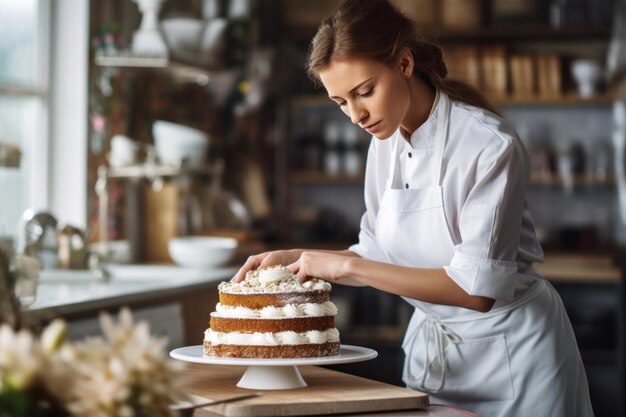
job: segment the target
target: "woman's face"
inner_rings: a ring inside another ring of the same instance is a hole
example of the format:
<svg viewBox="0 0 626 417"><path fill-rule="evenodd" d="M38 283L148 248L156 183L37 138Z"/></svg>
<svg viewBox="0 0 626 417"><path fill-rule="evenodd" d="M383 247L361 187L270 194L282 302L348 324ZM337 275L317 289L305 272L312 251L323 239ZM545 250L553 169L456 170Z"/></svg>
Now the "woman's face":
<svg viewBox="0 0 626 417"><path fill-rule="evenodd" d="M401 124L408 109L411 100L406 77L400 66L394 68L372 60L355 58L347 60L334 61L326 68L318 74L327 91L329 96L353 122L379 139L386 139L392 136Z"/></svg>

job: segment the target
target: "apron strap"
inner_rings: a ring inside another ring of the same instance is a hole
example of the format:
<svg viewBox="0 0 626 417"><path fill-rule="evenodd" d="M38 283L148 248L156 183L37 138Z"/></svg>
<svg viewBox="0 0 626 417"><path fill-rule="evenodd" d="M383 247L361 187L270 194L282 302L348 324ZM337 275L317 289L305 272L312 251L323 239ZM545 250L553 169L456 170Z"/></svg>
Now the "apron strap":
<svg viewBox="0 0 626 417"><path fill-rule="evenodd" d="M451 105L451 101L445 92L440 92L439 103L437 109L438 110L435 137L435 148L434 159L435 163L433 175L433 184L437 186L441 186L443 171L443 154L449 131L449 120Z"/></svg>
<svg viewBox="0 0 626 417"><path fill-rule="evenodd" d="M419 385L425 390L431 393L437 393L442 389L445 383L445 376L447 364L447 350L448 342L455 343L461 343L461 338L435 316L431 315L426 315L424 319L415 327L409 337L410 339L409 352L413 351L416 342L420 333L424 334L425 349L422 372L419 378ZM437 369L438 366L440 373L440 383L435 387L427 387L426 382L431 373L431 368ZM418 381L414 376L411 370L411 361L409 357L407 364L407 380ZM431 360L429 350L431 339L434 341L436 354Z"/></svg>

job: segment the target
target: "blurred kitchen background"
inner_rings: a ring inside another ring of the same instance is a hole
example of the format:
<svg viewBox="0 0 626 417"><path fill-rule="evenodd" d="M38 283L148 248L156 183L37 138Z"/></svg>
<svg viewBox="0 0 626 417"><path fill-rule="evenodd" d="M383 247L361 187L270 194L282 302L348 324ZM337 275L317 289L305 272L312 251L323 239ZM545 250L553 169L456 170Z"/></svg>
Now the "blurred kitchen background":
<svg viewBox="0 0 626 417"><path fill-rule="evenodd" d="M307 47L319 23L336 2L331 0L55 0L0 0L0 239L16 251L38 256L45 270L101 270L107 264L173 264L170 240L186 236L216 236L234 238L238 249L230 264L237 267L248 255L270 249L296 247L341 249L355 241L363 210L363 174L369 137L352 123L307 78L303 68ZM623 415L625 336L621 254L626 242L626 181L624 177L626 126L624 76L626 69L626 1L615 0L395 0L399 7L420 24L424 36L443 45L451 76L462 78L485 92L514 124L532 156L532 179L528 197L547 261L538 267L562 294L588 371L596 416ZM399 385L403 358L400 345L411 310L400 298L371 290L335 286L333 297L341 312L337 319L343 342L377 348L384 366L353 365L336 368ZM191 305L202 306L215 302L200 298ZM200 342L201 332L189 338ZM167 305L161 317L170 315Z"/></svg>

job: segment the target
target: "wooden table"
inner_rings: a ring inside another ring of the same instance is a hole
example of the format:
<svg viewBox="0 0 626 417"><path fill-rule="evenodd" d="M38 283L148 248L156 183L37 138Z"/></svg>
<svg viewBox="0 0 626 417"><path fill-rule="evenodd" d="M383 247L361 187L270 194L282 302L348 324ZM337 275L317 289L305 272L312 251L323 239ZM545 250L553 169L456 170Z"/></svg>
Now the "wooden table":
<svg viewBox="0 0 626 417"><path fill-rule="evenodd" d="M309 387L289 390L250 390L237 387L237 382L246 368L237 366L192 364L186 364L184 377L181 381L185 392L206 400L217 400L247 393L262 392L264 396L196 410L194 417L204 417L243 416L256 417L310 415L333 415L373 417L380 416L398 417L405 416L458 417L474 414L442 406L429 406L427 395L408 389L315 366L302 366L298 367Z"/></svg>
<svg viewBox="0 0 626 417"><path fill-rule="evenodd" d="M438 407L430 406L425 409L400 412L369 413L353 414L341 414L342 417L460 417L475 416L475 414L468 414L467 412L459 411L445 407ZM223 417L220 415L204 410L198 410L194 413L194 417Z"/></svg>
<svg viewBox="0 0 626 417"><path fill-rule="evenodd" d="M473 415L468 413L444 407L428 407L423 410L415 410L403 412L368 413L360 414L340 414L344 417L465 417ZM198 410L194 413L194 417L222 417L221 415L202 410Z"/></svg>

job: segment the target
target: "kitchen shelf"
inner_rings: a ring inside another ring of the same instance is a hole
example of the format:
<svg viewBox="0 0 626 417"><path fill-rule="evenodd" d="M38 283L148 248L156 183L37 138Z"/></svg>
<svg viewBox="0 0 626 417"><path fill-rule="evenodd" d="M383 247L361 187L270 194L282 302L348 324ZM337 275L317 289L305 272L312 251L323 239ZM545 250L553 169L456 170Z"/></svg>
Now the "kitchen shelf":
<svg viewBox="0 0 626 417"><path fill-rule="evenodd" d="M309 184L334 184L339 185L343 184L352 185L362 185L364 182L364 175L328 174L316 171L301 171L291 173L291 182L304 185Z"/></svg>
<svg viewBox="0 0 626 417"><path fill-rule="evenodd" d="M553 97L531 96L511 96L490 98L495 106L607 106L611 105L614 99L611 94L603 94L587 98L581 97L576 94L571 93ZM316 107L335 106L337 105L324 94L311 94L307 95L302 95L294 97L291 101L292 106L305 107Z"/></svg>
<svg viewBox="0 0 626 417"><path fill-rule="evenodd" d="M496 106L578 106L610 106L614 99L612 95L608 94L602 94L586 98L575 94L563 94L565 95L551 97L531 96L520 96L518 97L512 96L501 98L493 98L491 99Z"/></svg>
<svg viewBox="0 0 626 417"><path fill-rule="evenodd" d="M168 72L176 80L180 82L192 82L202 86L206 86L219 74L240 72L240 70L235 68L207 68L199 66L190 65L172 60L168 56L160 55L142 55L134 54L128 51L122 51L115 54L109 54L97 53L95 56L95 65L103 67L110 67L134 69L154 69Z"/></svg>
<svg viewBox="0 0 626 417"><path fill-rule="evenodd" d="M215 168L209 166L193 168L191 167L183 167L176 165L146 164L137 165L122 167L107 167L106 174L108 178L145 178L164 177L183 176L187 175L198 176L210 176L214 174Z"/></svg>
<svg viewBox="0 0 626 417"><path fill-rule="evenodd" d="M582 174L577 174L573 176L573 186L611 187L615 185L615 178L611 175L607 176L605 179L601 180L590 178L586 175ZM538 174L532 173L530 183L534 186L564 186L564 181L562 177L558 175L543 176Z"/></svg>
<svg viewBox="0 0 626 417"><path fill-rule="evenodd" d="M169 57L166 55L154 55L134 54L126 51L113 54L96 53L95 58L95 62L97 66L112 67L147 68L167 68L170 63Z"/></svg>
<svg viewBox="0 0 626 417"><path fill-rule="evenodd" d="M343 331L342 334L342 341L352 344L367 344L379 346L399 346L405 334L405 325L373 325L371 326L355 326Z"/></svg>
<svg viewBox="0 0 626 417"><path fill-rule="evenodd" d="M534 266L539 273L551 282L589 284L617 284L621 282L621 272L619 266L617 266L611 257L602 255L545 254L544 263L535 263Z"/></svg>
<svg viewBox="0 0 626 417"><path fill-rule="evenodd" d="M546 39L564 41L608 40L611 35L611 29L604 27L576 27L554 28L543 25L527 26L519 27L521 26L510 25L512 26L490 27L475 29L460 30L444 29L438 30L434 29L426 31L422 34L428 38L434 39L438 42L446 42L459 41L465 43L472 41L479 41L512 42L521 41L525 42L530 41L545 41Z"/></svg>
<svg viewBox="0 0 626 417"><path fill-rule="evenodd" d="M490 42L543 41L547 39L558 41L569 41L608 40L611 35L611 29L607 27L575 27L553 28L549 26L536 24L532 26L519 25L484 27L474 29L422 28L421 34L424 38L433 40L438 43L459 42L467 43L479 41ZM289 34L295 39L302 42L310 42L316 33L317 27L305 27L289 28Z"/></svg>

